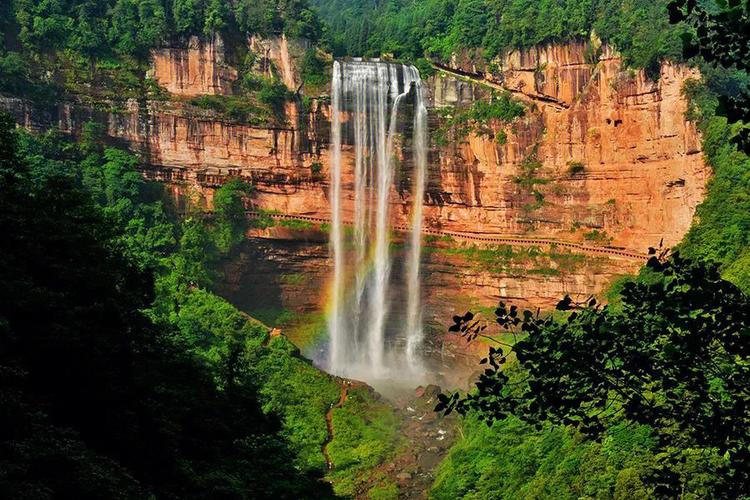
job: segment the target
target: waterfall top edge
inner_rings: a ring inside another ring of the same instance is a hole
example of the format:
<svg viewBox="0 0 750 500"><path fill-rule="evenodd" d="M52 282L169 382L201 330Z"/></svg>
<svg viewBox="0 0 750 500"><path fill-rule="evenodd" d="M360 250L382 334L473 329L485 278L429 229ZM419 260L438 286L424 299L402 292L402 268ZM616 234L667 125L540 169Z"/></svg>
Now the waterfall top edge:
<svg viewBox="0 0 750 500"><path fill-rule="evenodd" d="M334 59L333 72L334 78L339 77L345 79L348 75L357 78L372 78L387 81L402 78L409 83L416 82L421 82L421 76L418 69L413 65L390 61L382 61L379 59L364 60L361 58Z"/></svg>
<svg viewBox="0 0 750 500"><path fill-rule="evenodd" d="M378 58L347 57L343 58L337 58L333 61L342 65L353 66L391 66L411 68L417 69L414 65L396 61L385 61Z"/></svg>

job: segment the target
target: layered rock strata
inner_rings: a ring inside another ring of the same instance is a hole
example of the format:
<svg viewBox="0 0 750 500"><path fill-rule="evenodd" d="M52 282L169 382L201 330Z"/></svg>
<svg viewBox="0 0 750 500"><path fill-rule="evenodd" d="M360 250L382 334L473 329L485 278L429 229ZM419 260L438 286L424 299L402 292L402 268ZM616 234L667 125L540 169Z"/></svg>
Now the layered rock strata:
<svg viewBox="0 0 750 500"><path fill-rule="evenodd" d="M440 145L433 141L429 156L429 176L425 210L425 228L483 235L518 235L591 242L642 251L661 242L673 246L686 233L708 177L695 124L685 120L686 101L681 92L685 81L700 76L692 69L665 63L654 81L643 72L624 69L621 58L609 48L581 42L511 53L497 62L493 72L455 61L427 81L433 131L443 123L437 110L452 106L463 107L505 89L527 104L527 114L510 125L490 123L491 134L477 135ZM240 124L189 104L188 97L206 94L230 95L238 71L227 64L221 41L191 40L187 47L155 51L151 76L176 97L168 102L129 101L125 108L109 114L67 103L45 110L19 99L1 98L0 103L29 128L56 128L76 134L85 122L92 119L104 124L111 140L143 155L145 176L168 183L176 195L199 192L210 206L211 192L230 176L244 177L256 186L252 207L323 218L329 217L328 170L329 111L325 97L313 100L302 112L301 99L288 105L286 124L273 126ZM599 292L612 274L602 277L590 270L569 278L532 276L484 277L474 269L447 264L453 276L464 275L450 293L523 299L534 305L548 305L563 292ZM249 41L268 74L275 71L292 90L301 89L296 63L305 46L289 49L294 42L281 39ZM412 173L404 169L393 184L391 212L396 224L409 225ZM353 218L353 178L344 178L344 218ZM344 138L343 162L353 163L351 141ZM403 161L411 155L409 144L400 144L398 156ZM636 265L625 265L619 271L631 271ZM508 141L497 140L503 131Z"/></svg>

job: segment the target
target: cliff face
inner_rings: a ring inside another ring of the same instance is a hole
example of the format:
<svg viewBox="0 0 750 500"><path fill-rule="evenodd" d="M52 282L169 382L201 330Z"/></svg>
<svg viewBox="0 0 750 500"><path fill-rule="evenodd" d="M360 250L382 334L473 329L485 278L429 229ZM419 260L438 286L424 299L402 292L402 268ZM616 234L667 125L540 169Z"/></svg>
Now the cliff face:
<svg viewBox="0 0 750 500"><path fill-rule="evenodd" d="M450 227L480 221L475 227L479 231L540 234L568 239L592 230L606 233L613 245L642 250L663 238L666 245L676 244L688 229L696 206L702 200L704 186L709 174L701 153L700 138L694 124L684 119L687 104L681 93L685 80L700 77L694 70L669 64L662 65L657 82L647 78L643 71L623 70L621 58L607 47L597 50L586 42L511 53L500 62L500 68L492 75L472 73L473 68L455 68L488 86L506 89L536 108L509 131L507 144L500 146L489 138L475 137L438 153L440 164L439 186L449 201L427 213ZM466 102L478 92L477 84L468 84L450 76L436 78L434 100L436 106ZM532 175L541 182L535 187L544 197L543 203L530 207L536 201L515 182L523 173L519 168L526 158L539 160L542 166Z"/></svg>
<svg viewBox="0 0 750 500"><path fill-rule="evenodd" d="M623 70L620 57L608 48L596 49L586 42L508 54L493 74L475 73L460 67L438 74L427 83L433 108L467 105L495 89L507 89L530 106L525 116L510 127L493 126L498 134L503 127L509 140L502 145L492 137L473 135L462 141L432 147L425 214L429 228L486 234L519 234L579 240L587 235L614 245L641 251L663 239L666 245L676 244L689 227L696 205L701 201L708 172L700 152L700 138L693 124L685 120L686 103L680 92L686 80L700 76L693 70L669 64L662 65L658 80L652 81L641 71ZM147 151L154 176L169 176L163 169L179 171L177 175L196 183L227 175L245 175L260 187L254 203L261 208L328 218L327 173L328 108L319 100L306 115L297 116L297 106L289 106L288 127L264 128L230 123L174 105L151 104L146 124L132 118L110 119L111 133ZM268 68L275 67L290 88L299 89L300 81L286 39L250 41ZM216 47L196 51L161 51L158 57L173 57L170 63L155 58L156 75L169 88L180 87L185 80L200 81L201 65L192 73L171 79L158 67L177 67L183 59L217 52ZM412 180L406 171L395 186L392 198L394 217L407 224ZM531 173L523 169L535 159L542 165ZM310 170L313 163L321 163L322 171L315 177ZM533 182L534 189L524 188L523 177ZM350 147L345 146L344 159L354 154ZM433 112L431 127L441 126ZM404 158L410 154L406 144L400 154ZM353 207L345 201L347 217ZM205 89L221 89L216 84Z"/></svg>
<svg viewBox="0 0 750 500"><path fill-rule="evenodd" d="M582 301L608 287L616 276L637 267L634 263L607 257L588 259L562 269L554 269L555 263L547 259L524 262L512 269L497 269L490 265L479 265L462 252L442 251L439 244L431 243L424 249L422 290L424 314L426 353L441 373L456 376L454 383L464 384L464 377L477 369L477 355L486 356L486 345L480 342L469 344L463 339L447 332L453 315L492 309L501 301L525 308L551 310L566 293ZM253 229L223 271L224 278L219 285L219 293L241 309L250 313L287 310L303 313L322 311L326 309L332 265L324 234L280 227ZM406 290L403 249L398 244L394 249L394 264L391 277L395 292L388 304L390 323L386 331L399 332L405 320L407 306L403 300ZM318 354L311 351L304 353L314 359Z"/></svg>
<svg viewBox="0 0 750 500"><path fill-rule="evenodd" d="M431 146L424 222L427 228L483 235L543 236L568 241L587 240L642 251L663 239L666 246L678 242L687 230L709 174L700 150L700 139L694 125L684 119L686 103L680 92L685 81L698 76L694 71L665 63L656 82L648 79L643 72L623 69L620 57L609 49L581 43L510 53L490 72L456 63L428 80L431 131L442 125L437 109L449 106L466 106L496 90L507 90L528 104L527 115L510 125L490 124L495 136L507 134L505 144L490 136L472 135L465 139ZM164 102L133 101L115 113L96 112L73 104L60 104L56 109L40 110L19 99L4 98L0 103L29 128L55 127L76 134L85 121L93 119L105 124L112 140L143 154L145 176L170 184L176 196L189 191L203 193L209 206L212 190L230 176L243 176L256 186L252 203L258 208L323 218L329 217L328 168L329 112L325 98L315 100L303 113L300 102L288 103L286 125L256 126L230 121L213 112L194 107L184 98L205 94L230 95L238 72L226 64L221 40L202 42L194 38L187 47L155 51L151 76L175 96ZM614 260L552 275L527 273L489 274L443 256L431 255L426 281L439 284L430 298L448 304L458 296L474 297L484 303L503 298L547 308L564 293L599 293L615 275L634 271L640 263ZM305 47L279 38L248 41L264 74L277 73L292 91L301 88L297 62ZM397 223L408 224L411 204L411 171L400 172L392 194L392 214ZM352 194L343 203L344 219L353 217ZM403 159L412 154L405 143L397 154ZM345 161L354 157L350 143L342 153ZM354 181L344 178L344 189L350 188Z"/></svg>
<svg viewBox="0 0 750 500"><path fill-rule="evenodd" d="M194 36L189 40L186 48L163 48L152 52L152 68L149 75L160 85L174 95L189 97L210 94L228 94L232 92L232 83L238 79L237 70L225 64L225 55L223 41L218 37L212 41L205 42Z"/></svg>

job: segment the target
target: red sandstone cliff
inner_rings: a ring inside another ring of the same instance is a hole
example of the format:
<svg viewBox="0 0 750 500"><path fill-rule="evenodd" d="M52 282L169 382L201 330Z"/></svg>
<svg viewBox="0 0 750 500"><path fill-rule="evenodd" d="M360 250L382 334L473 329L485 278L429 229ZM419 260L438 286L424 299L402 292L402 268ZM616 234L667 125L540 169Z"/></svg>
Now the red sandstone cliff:
<svg viewBox="0 0 750 500"><path fill-rule="evenodd" d="M232 92L232 84L238 77L237 70L226 64L224 46L220 36L211 41L204 41L194 36L189 39L187 47L158 49L152 52L152 68L150 76L154 78L158 84L162 86L172 94L189 97L208 94L228 94Z"/></svg>
<svg viewBox="0 0 750 500"><path fill-rule="evenodd" d="M700 138L694 124L684 119L687 104L681 92L686 80L700 77L695 70L664 63L657 81L648 80L643 71L623 70L620 56L605 47L598 53L587 43L559 46L547 46L524 52L513 52L502 60L497 75L482 75L485 85L507 89L537 109L512 127L507 144L501 147L489 138L475 137L439 152L440 176L432 179L449 196L447 204L427 210L427 216L447 227L473 226L476 231L540 234L568 239L594 229L607 233L613 244L641 250L664 239L666 245L676 244L688 229L696 206L700 203L709 171L702 158ZM543 166L534 175L546 183L537 185L545 200L539 208L527 210L533 199L512 181L520 175L519 164L535 151ZM469 85L448 74L433 82L435 106L450 104L471 98L481 85Z"/></svg>
<svg viewBox="0 0 750 500"><path fill-rule="evenodd" d="M492 138L473 136L460 143L432 149L426 215L429 226L448 230L493 234L523 234L578 239L596 229L614 245L642 250L664 238L666 245L677 243L688 228L696 206L701 200L708 173L700 151L700 139L694 125L684 119L686 103L680 92L685 81L698 76L694 70L665 63L656 83L642 73L623 69L620 57L606 47L597 52L586 42L511 53L500 63L500 71L477 82L467 82L446 72L430 79L429 87L434 107L464 103L487 94L492 87L508 89L532 106L530 112L507 131L509 139L502 147ZM229 174L249 176L260 188L255 203L262 208L326 217L328 212L326 142L328 137L327 108L316 103L303 128L292 119L288 128L261 128L224 122L172 106L152 105L146 130L141 130L133 120L110 133L145 148L151 165L181 170L179 175L195 183ZM299 83L285 39L251 42L294 89ZM535 153L543 167L533 174L542 181L538 188L545 198L539 206L517 183L520 162ZM394 216L406 223L410 204L408 176L393 192ZM318 161L325 167L318 180L314 179L309 166ZM178 85L157 69L156 73L169 89ZM353 153L345 147L345 158Z"/></svg>
<svg viewBox="0 0 750 500"><path fill-rule="evenodd" d="M700 139L694 125L683 118L687 103L680 92L686 80L699 76L693 70L665 63L655 83L642 73L623 69L620 56L605 47L597 49L586 42L511 53L499 62L493 75L458 65L429 79L427 87L432 106L465 105L495 89L508 89L531 106L526 116L505 129L509 138L503 146L492 138L476 136L431 150L425 215L427 228L484 234L520 234L579 240L594 230L613 244L641 251L663 238L667 246L678 242L687 230L709 173L700 150ZM87 119L104 122L111 138L143 154L145 175L170 183L175 192L202 191L210 203L211 191L229 175L246 177L255 184L255 207L327 218L329 211L327 171L328 164L329 112L324 98L314 101L309 113L299 115L295 104L288 106L286 126L253 126L222 119L214 113L189 105L184 98L202 94L230 94L238 71L227 65L220 41L202 42L194 39L187 47L155 51L151 76L176 96L169 102L130 102L125 110L115 113L96 112L70 103L43 112L18 99L2 98L0 105L12 111L28 127L56 127L75 134ZM440 301L440 290L481 300L524 299L531 305L549 306L563 293L594 293L604 288L614 275L635 270L639 264L610 261L571 273L553 276L492 275L469 268L462 272L460 263L433 256L429 267L434 283L443 283L447 269L461 279L436 288L434 299ZM296 62L303 50L282 38L248 42L259 57L261 72L275 71L292 90L300 88ZM407 172L393 188L393 217L403 224L409 220L411 178ZM542 166L532 174L542 182L535 185L543 197L543 204L517 182L523 161L534 154ZM352 216L351 194L344 203L345 217ZM353 156L352 147L344 146L344 158ZM321 163L322 172L313 174L312 164ZM440 126L432 112L431 126ZM409 156L408 145L398 154ZM345 190L353 179L345 179Z"/></svg>

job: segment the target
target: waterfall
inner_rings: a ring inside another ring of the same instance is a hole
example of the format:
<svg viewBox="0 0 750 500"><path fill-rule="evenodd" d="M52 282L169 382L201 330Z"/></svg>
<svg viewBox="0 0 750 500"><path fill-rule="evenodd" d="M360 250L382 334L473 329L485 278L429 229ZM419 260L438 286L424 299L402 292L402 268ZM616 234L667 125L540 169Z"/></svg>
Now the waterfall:
<svg viewBox="0 0 750 500"><path fill-rule="evenodd" d="M373 61L367 62L356 60L352 62L334 62L331 96L332 113L330 186L331 214L330 246L333 259L333 280L327 323L330 340L328 365L333 373L363 379L384 379L395 370L402 372L406 367L418 372L421 368L419 354L423 336L420 277L422 210L426 179L427 147L427 114L419 72L414 67ZM406 297L395 297L392 272L391 235L394 228L390 211L397 167L395 144L399 137L399 119L403 103L413 101L413 179L410 229L404 262ZM392 299L406 303L405 318L390 323L400 325L395 332L388 332ZM353 155L342 156L343 142L353 140ZM352 186L353 193L344 193L343 186ZM353 197L353 210L345 206ZM345 225L352 225L351 233L343 229Z"/></svg>

